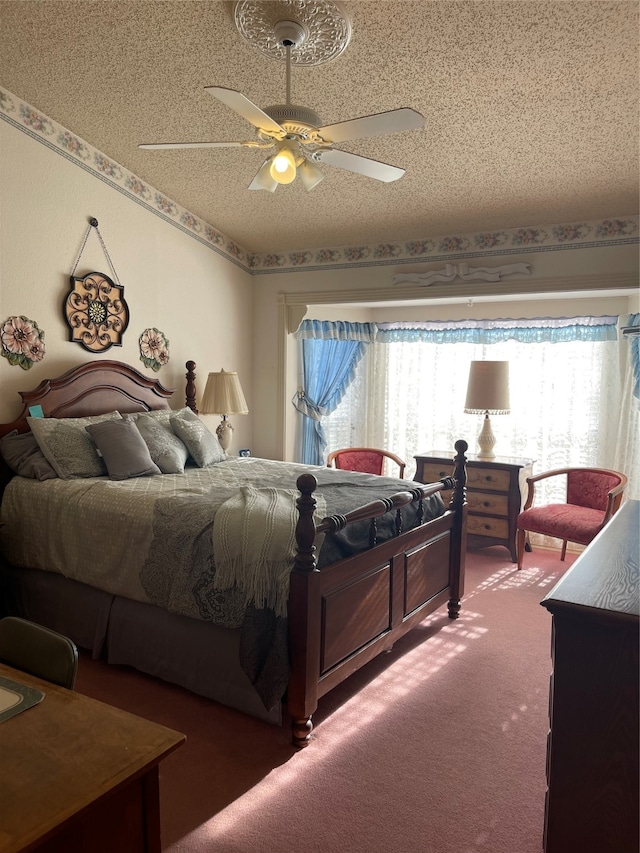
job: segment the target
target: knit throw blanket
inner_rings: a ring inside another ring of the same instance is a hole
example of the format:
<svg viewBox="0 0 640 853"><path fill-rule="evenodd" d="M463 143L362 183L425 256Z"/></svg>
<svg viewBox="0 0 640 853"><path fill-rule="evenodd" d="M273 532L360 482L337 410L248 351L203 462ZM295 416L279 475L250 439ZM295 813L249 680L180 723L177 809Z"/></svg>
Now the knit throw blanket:
<svg viewBox="0 0 640 853"><path fill-rule="evenodd" d="M214 583L218 589L223 590L236 586L245 592L247 603L260 608L266 607L274 610L277 616L286 617L289 588L289 576L294 564L296 551L295 530L298 518L296 499L300 494L295 490L242 486L238 494L224 502L215 514L213 529L213 547L216 570ZM322 519L326 513L326 501L316 493L316 518ZM320 544L316 539L315 546L319 550Z"/></svg>

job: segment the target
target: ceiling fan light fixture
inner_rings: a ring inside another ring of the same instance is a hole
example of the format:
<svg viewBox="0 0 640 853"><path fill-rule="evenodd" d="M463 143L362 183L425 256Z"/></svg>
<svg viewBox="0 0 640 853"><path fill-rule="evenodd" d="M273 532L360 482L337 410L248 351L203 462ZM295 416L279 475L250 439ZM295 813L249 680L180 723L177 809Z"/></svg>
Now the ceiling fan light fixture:
<svg viewBox="0 0 640 853"><path fill-rule="evenodd" d="M278 183L271 178L270 170L272 159L270 156L261 166L248 188L251 190L265 190L272 193L277 189Z"/></svg>
<svg viewBox="0 0 640 853"><path fill-rule="evenodd" d="M286 145L282 145L277 153L272 159L270 167L270 175L273 180L281 184L288 184L294 181L297 173L295 160L292 150Z"/></svg>
<svg viewBox="0 0 640 853"><path fill-rule="evenodd" d="M324 172L314 163L308 160L304 160L298 168L298 173L305 188L308 191L312 190L325 176Z"/></svg>

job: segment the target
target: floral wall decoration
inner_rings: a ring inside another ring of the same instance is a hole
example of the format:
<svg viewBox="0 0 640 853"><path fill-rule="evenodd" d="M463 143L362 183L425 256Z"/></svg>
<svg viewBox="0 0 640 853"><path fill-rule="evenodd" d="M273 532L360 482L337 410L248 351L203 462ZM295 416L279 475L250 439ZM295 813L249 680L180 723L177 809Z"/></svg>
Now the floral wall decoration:
<svg viewBox="0 0 640 853"><path fill-rule="evenodd" d="M167 364L170 358L169 349L169 341L164 334L156 328L146 328L139 337L140 359L146 366L157 372L162 366Z"/></svg>
<svg viewBox="0 0 640 853"><path fill-rule="evenodd" d="M26 370L30 369L34 364L43 360L45 355L44 331L39 328L36 322L22 315L8 317L2 324L0 329L1 349L2 356L8 359L10 365L17 365Z"/></svg>

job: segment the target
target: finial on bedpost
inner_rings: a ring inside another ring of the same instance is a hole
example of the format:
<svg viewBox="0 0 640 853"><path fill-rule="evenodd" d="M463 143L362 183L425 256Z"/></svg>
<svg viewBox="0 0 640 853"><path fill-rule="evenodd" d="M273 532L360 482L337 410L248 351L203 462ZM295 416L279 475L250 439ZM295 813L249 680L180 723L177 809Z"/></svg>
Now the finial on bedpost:
<svg viewBox="0 0 640 853"><path fill-rule="evenodd" d="M192 410L197 415L198 411L196 403L196 396L195 371L196 363L190 359L186 364L187 371L186 376L187 381L186 388L186 406Z"/></svg>
<svg viewBox="0 0 640 853"><path fill-rule="evenodd" d="M310 572L316 568L315 548L314 544L316 533L313 517L316 506L316 501L313 495L317 487L317 479L311 474L303 474L297 480L296 484L301 494L296 501L299 515L295 530L296 548L295 569Z"/></svg>

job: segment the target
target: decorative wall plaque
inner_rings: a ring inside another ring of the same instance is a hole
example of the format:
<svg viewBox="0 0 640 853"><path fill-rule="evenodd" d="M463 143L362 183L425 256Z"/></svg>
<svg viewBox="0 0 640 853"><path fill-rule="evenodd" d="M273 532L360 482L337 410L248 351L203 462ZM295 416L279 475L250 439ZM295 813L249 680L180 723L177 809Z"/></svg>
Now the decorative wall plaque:
<svg viewBox="0 0 640 853"><path fill-rule="evenodd" d="M71 288L64 302L64 315L70 328L70 341L79 343L90 352L97 353L105 351L114 345L121 346L121 338L129 323L129 311L124 296L124 288L119 284L117 275L98 226L98 220L92 216L70 276ZM91 272L80 278L74 275L91 231L95 230L113 274L113 280L102 272Z"/></svg>
<svg viewBox="0 0 640 853"><path fill-rule="evenodd" d="M0 354L7 359L11 365L16 365L26 370L30 369L34 363L42 361L45 355L44 331L40 329L37 323L22 315L8 317L0 326Z"/></svg>
<svg viewBox="0 0 640 853"><path fill-rule="evenodd" d="M154 327L145 329L139 339L140 358L146 366L157 372L162 366L167 364L170 356L169 351L169 341L166 337L163 332Z"/></svg>
<svg viewBox="0 0 640 853"><path fill-rule="evenodd" d="M114 345L122 346L121 338L129 323L129 311L124 296L124 287L116 284L104 273L92 272L80 278L72 275L70 278L71 288L64 302L64 314L70 329L70 340L79 343L90 352L97 353L105 351Z"/></svg>

